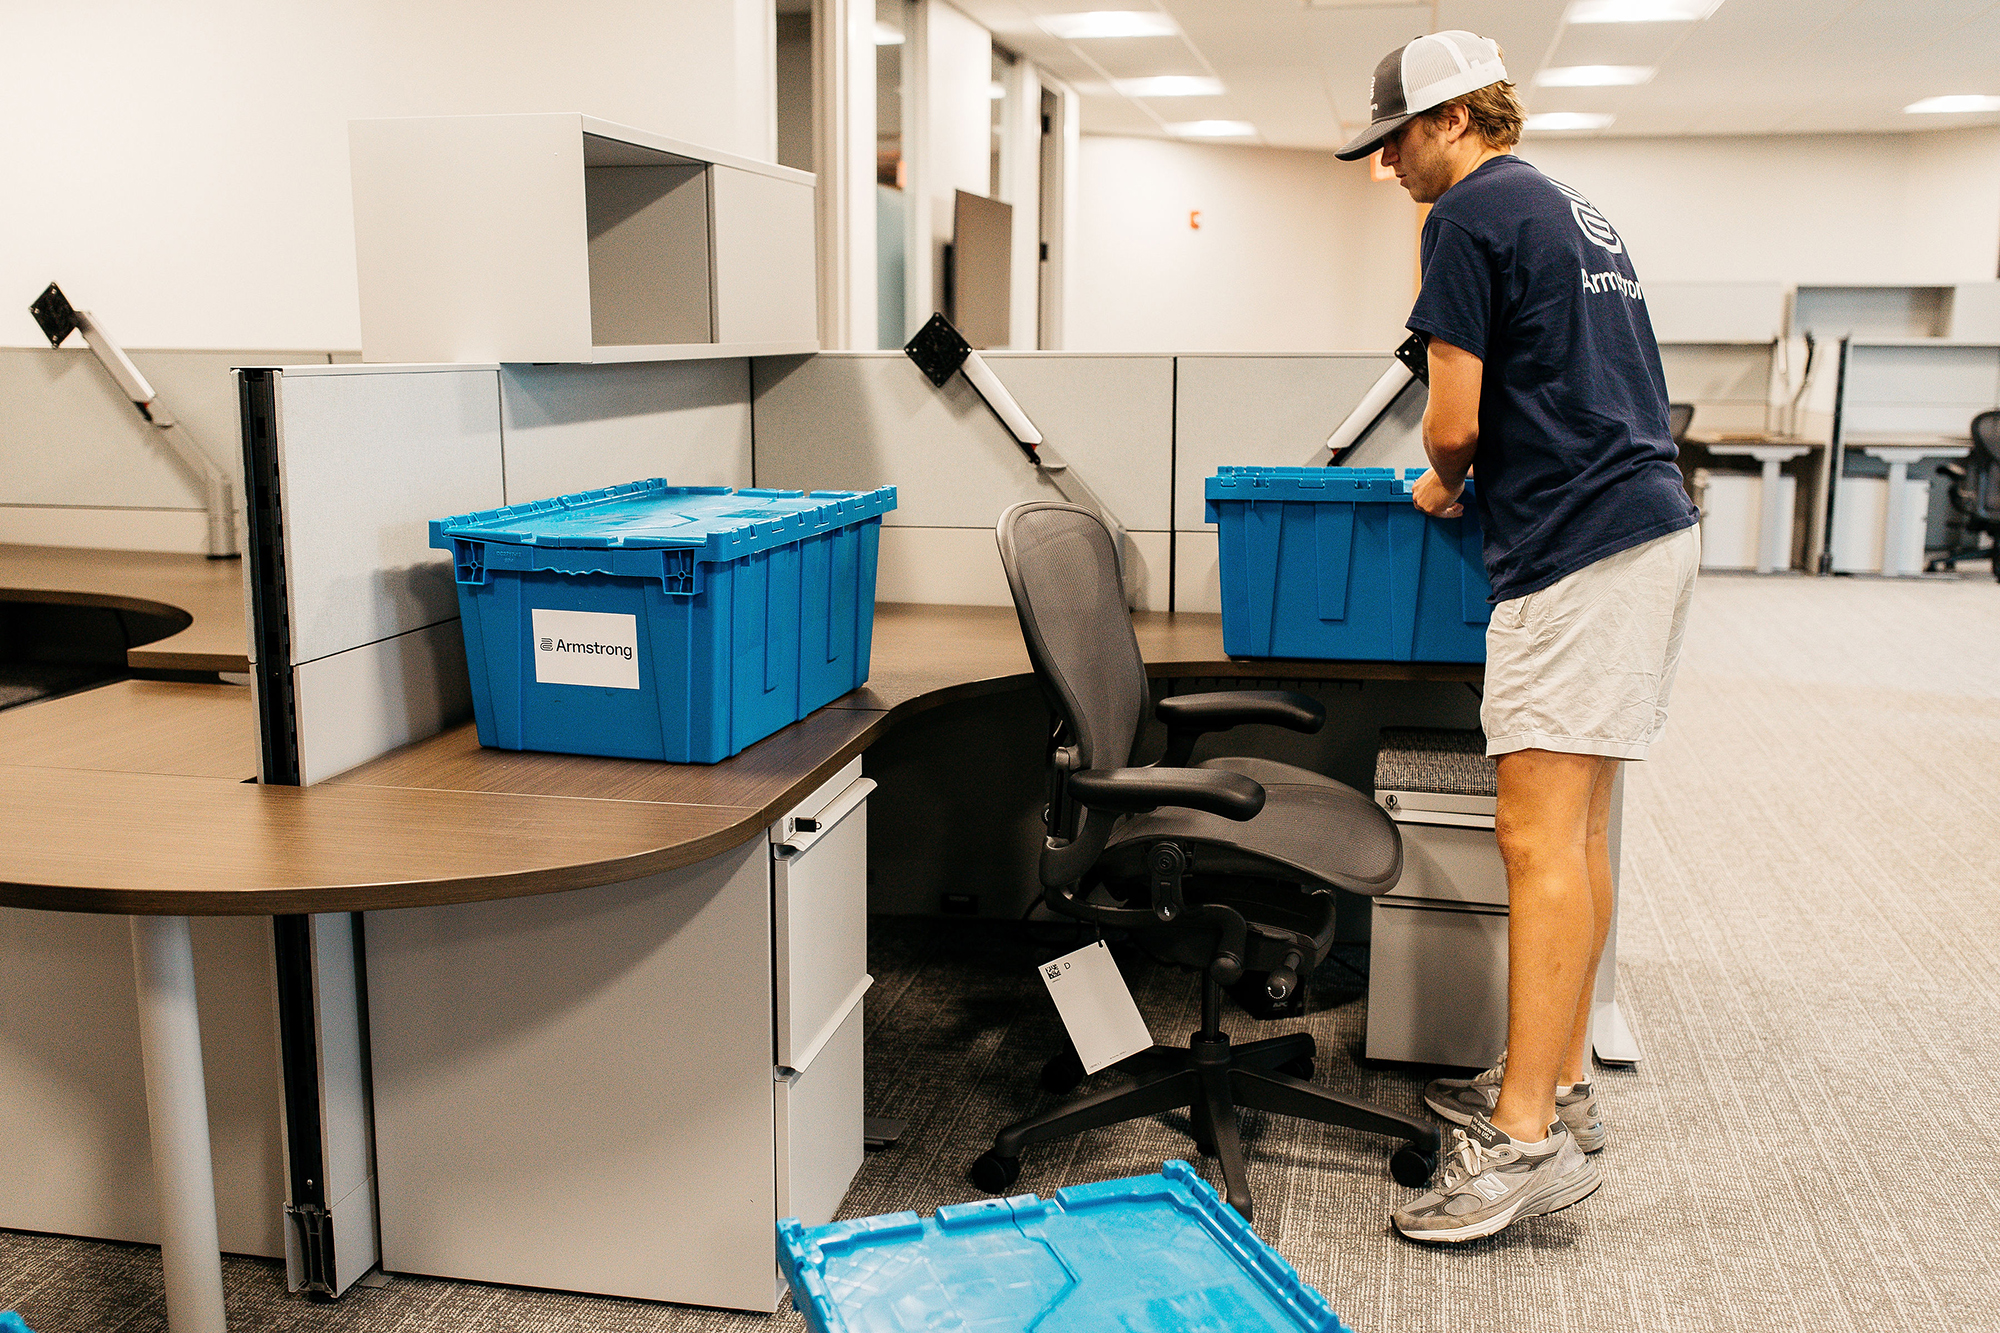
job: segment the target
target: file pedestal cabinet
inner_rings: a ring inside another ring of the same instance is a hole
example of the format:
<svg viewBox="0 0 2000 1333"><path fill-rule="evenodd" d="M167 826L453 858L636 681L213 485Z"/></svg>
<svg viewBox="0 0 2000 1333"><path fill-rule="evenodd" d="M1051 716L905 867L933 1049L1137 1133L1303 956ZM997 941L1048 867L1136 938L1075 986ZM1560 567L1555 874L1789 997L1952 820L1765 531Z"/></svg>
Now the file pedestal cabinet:
<svg viewBox="0 0 2000 1333"><path fill-rule="evenodd" d="M371 913L365 919L383 1269L770 1313L782 1292L774 1245L776 1220L796 1215L809 1225L829 1221L862 1158L861 997L865 990L865 797L858 758L762 835L705 862L640 880L536 897Z"/></svg>
<svg viewBox="0 0 2000 1333"><path fill-rule="evenodd" d="M1507 897L1505 873L1494 835L1494 797L1377 790L1377 798L1395 819L1404 842L1404 872L1395 890L1372 900L1368 1020L1365 1052L1370 1059L1485 1067L1496 1059L1505 1045L1507 1008Z"/></svg>
<svg viewBox="0 0 2000 1333"><path fill-rule="evenodd" d="M1382 732L1376 774L1376 799L1397 823L1404 842L1404 875L1391 892L1371 900L1370 970L1366 1054L1371 1059L1485 1068L1505 1049L1508 975L1506 875L1494 832L1498 773L1478 731L1387 727ZM1642 1052L1616 1001L1616 889L1619 873L1624 779L1622 763L1612 786L1608 840L1614 895L1614 918L1595 980L1590 1039L1597 1061L1620 1065L1637 1064Z"/></svg>

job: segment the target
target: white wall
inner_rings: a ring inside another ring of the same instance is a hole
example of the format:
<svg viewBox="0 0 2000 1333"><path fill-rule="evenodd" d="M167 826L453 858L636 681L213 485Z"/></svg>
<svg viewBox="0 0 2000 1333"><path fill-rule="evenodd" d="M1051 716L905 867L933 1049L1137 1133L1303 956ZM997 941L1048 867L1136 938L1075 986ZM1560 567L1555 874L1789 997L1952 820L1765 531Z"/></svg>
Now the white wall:
<svg viewBox="0 0 2000 1333"><path fill-rule="evenodd" d="M1414 291L1417 210L1394 182L1372 182L1366 163L1342 163L1327 152L1086 136L1081 139L1078 218L1068 259L1074 274L1063 345L1070 350L1213 351L1387 350L1400 340ZM1188 224L1198 209L1199 230Z"/></svg>
<svg viewBox="0 0 2000 1333"><path fill-rule="evenodd" d="M128 345L188 348L358 348L359 334L347 158L347 121L360 117L575 110L766 161L774 157L771 0L575 0L558 6L529 0L430 0L417 6L386 0L306 0L276 5L240 0L160 0L147 5L8 5L6 21L10 68L0 87L0 178L10 182L12 204L0 217L0 346L45 345L24 307L52 277Z"/></svg>
<svg viewBox="0 0 2000 1333"><path fill-rule="evenodd" d="M1533 141L1520 154L1589 197L1619 228L1644 282L1717 281L1853 284L1888 283L1942 284L1993 279L2000 259L2000 128L1977 128L1907 134Z"/></svg>
<svg viewBox="0 0 2000 1333"><path fill-rule="evenodd" d="M991 117L992 47L990 33L949 5L934 2L925 7L926 158L919 176L930 202L933 309L943 310L943 247L953 235L955 193L960 190L985 197L991 188Z"/></svg>

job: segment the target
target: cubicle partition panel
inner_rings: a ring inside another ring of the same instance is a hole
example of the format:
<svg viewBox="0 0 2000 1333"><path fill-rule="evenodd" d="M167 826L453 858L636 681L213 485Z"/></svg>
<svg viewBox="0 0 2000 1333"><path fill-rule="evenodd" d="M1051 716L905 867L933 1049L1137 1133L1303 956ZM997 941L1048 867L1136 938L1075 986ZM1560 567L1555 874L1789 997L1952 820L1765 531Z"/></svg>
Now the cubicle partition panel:
<svg viewBox="0 0 2000 1333"><path fill-rule="evenodd" d="M0 1228L156 1244L161 1240L128 919L122 916L0 908L0 954L7 970L0 991L0 1188ZM203 1063L210 1073L207 1102L220 1245L228 1252L273 1257L284 1253L280 1231L285 1194L278 1118L279 1072L274 1053L270 931L256 918L207 917L192 922Z"/></svg>
<svg viewBox="0 0 2000 1333"><path fill-rule="evenodd" d="M1245 354L1178 357L1175 407L1174 492L1175 610L1217 612L1221 608L1217 530L1204 519L1205 480L1224 465L1302 466L1325 460L1324 442L1392 363L1388 354L1331 354L1284 356ZM1348 461L1352 465L1402 468L1425 465L1418 428L1423 393L1415 386L1400 398L1378 428L1360 443Z"/></svg>
<svg viewBox="0 0 2000 1333"><path fill-rule="evenodd" d="M654 475L694 484L743 485L749 481L749 372L741 359L583 367L501 366L299 366L241 371L241 423L251 536L252 666L263 737L263 781L309 786L464 719L471 711L455 588L449 555L429 548L429 520ZM277 917L274 935L286 1118L286 1254L293 1287L336 1295L378 1262L377 1197L366 1009L365 945L359 916Z"/></svg>
<svg viewBox="0 0 2000 1333"><path fill-rule="evenodd" d="M809 358L761 358L753 362L757 485L797 489L865 489L890 483L898 487L898 508L883 518L877 580L878 601L1003 605L1011 602L992 536L1001 511L1018 501L1062 498L1038 473L992 412L960 376L938 390L902 353L825 353ZM1168 610L1174 365L1169 356L993 353L986 359L1051 444L1127 529L1140 574L1141 609Z"/></svg>
<svg viewBox="0 0 2000 1333"><path fill-rule="evenodd" d="M507 365L499 372L505 503L514 504L661 476L676 485L741 487L751 484L751 364L746 358L613 365Z"/></svg>
<svg viewBox="0 0 2000 1333"><path fill-rule="evenodd" d="M1324 440L1392 363L1387 354L1161 356L1072 353L991 353L986 359L1046 437L1126 528L1142 570L1140 610L1217 610L1216 536L1203 517L1203 482L1221 464L1304 466L1324 459ZM898 486L898 506L882 527L878 599L889 602L1007 605L1011 601L991 536L1000 512L1018 501L1061 497L1034 470L993 414L961 378L935 389L899 351L759 359L753 362L757 483L788 488ZM1414 392L1404 399L1350 462L1372 466L1421 466Z"/></svg>
<svg viewBox="0 0 2000 1333"><path fill-rule="evenodd" d="M86 348L0 348L0 543L204 554L208 550L207 513L203 486L170 451ZM236 393L231 368L246 364L330 362L342 353L132 350L130 356L187 433L240 486Z"/></svg>

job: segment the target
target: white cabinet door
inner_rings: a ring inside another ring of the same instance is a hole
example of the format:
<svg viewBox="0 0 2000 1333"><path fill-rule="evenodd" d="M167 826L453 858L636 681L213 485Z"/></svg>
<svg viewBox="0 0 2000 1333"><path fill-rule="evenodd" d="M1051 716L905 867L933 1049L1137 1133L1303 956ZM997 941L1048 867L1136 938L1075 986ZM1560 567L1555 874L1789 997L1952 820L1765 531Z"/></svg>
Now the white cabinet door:
<svg viewBox="0 0 2000 1333"><path fill-rule="evenodd" d="M863 1159L863 1008L857 1000L805 1070L788 1073L775 1082L777 1218L795 1217L809 1227L831 1221Z"/></svg>
<svg viewBox="0 0 2000 1333"><path fill-rule="evenodd" d="M1407 817L1397 820L1404 847L1404 869L1400 880L1387 897L1488 905L1504 908L1508 902L1505 872L1490 816L1483 820L1484 828L1415 822Z"/></svg>
<svg viewBox="0 0 2000 1333"><path fill-rule="evenodd" d="M1507 1007L1507 914L1503 908L1423 905L1385 896L1373 899L1366 1054L1369 1059L1419 1062L1482 1068L1492 1063L1505 1044Z"/></svg>
<svg viewBox="0 0 2000 1333"><path fill-rule="evenodd" d="M861 776L858 758L782 821L772 826L775 1011L774 1065L799 1071L809 1067L871 982L866 970L866 797L875 784Z"/></svg>

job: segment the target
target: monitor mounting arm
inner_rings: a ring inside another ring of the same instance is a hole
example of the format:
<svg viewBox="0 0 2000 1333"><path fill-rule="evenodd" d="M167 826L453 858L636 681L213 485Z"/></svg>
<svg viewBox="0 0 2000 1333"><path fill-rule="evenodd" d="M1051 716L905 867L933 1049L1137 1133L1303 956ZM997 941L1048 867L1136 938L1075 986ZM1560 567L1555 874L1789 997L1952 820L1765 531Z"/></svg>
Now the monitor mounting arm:
<svg viewBox="0 0 2000 1333"><path fill-rule="evenodd" d="M1422 335L1413 333L1394 350L1392 364L1368 391L1360 402L1336 428L1323 446L1324 452L1316 450L1307 465L1339 466L1350 452L1370 432L1413 382L1428 383L1427 343Z"/></svg>
<svg viewBox="0 0 2000 1333"><path fill-rule="evenodd" d="M1037 472L1067 500L1096 514L1111 532L1129 607L1134 604L1133 562L1128 559L1129 536L1115 516L1050 445L989 366L942 314L935 314L903 349L937 388L942 388L959 371L1001 422Z"/></svg>
<svg viewBox="0 0 2000 1333"><path fill-rule="evenodd" d="M86 345L145 420L203 485L208 513L208 554L211 559L235 558L240 554L236 538L232 481L162 403L159 396L117 342L85 311L74 309L55 283L51 283L29 308L52 348L57 347L73 332L80 334Z"/></svg>

